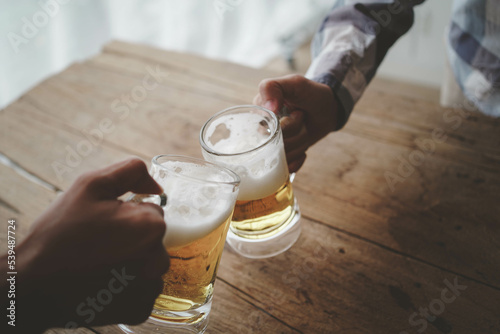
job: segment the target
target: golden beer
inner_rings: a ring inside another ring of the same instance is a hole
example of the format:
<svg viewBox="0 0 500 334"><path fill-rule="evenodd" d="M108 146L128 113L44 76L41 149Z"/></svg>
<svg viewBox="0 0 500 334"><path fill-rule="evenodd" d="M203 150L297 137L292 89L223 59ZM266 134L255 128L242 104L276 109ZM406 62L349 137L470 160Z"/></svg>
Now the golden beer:
<svg viewBox="0 0 500 334"><path fill-rule="evenodd" d="M295 210L295 206L292 185L288 177L286 181L274 194L260 199L250 200L237 200L232 220L231 228L232 232L240 236L248 238L265 238L277 233L287 225L292 220Z"/></svg>
<svg viewBox="0 0 500 334"><path fill-rule="evenodd" d="M187 311L191 309L199 307L205 304L211 299L218 266L224 246L229 223L231 217L229 216L213 231L207 235L184 246L178 247L168 248L168 244L166 249L170 257L170 267L168 272L163 275L164 286L162 292L155 301L154 308L152 316L162 320L172 320L180 322L184 321L178 317L172 318L169 314L170 311ZM193 319L186 319L192 322Z"/></svg>

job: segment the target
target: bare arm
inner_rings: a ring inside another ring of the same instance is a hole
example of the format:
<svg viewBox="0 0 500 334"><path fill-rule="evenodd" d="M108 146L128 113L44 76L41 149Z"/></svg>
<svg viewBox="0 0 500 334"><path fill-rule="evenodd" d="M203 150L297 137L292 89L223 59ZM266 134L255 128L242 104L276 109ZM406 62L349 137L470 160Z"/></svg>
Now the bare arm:
<svg viewBox="0 0 500 334"><path fill-rule="evenodd" d="M168 268L169 263L168 256L162 244L162 239L166 228L161 208L152 204L142 204L118 201L116 197L128 191L140 193L161 193L161 189L149 175L143 162L137 159L131 159L82 176L36 220L30 233L16 249L16 318L15 325L7 328L9 333L35 333L51 327L74 328L80 326L93 326L120 322L139 323L147 319L154 301L162 286L161 276ZM9 288L7 281L3 279L0 286L3 301ZM0 257L0 271L7 272L7 255Z"/></svg>

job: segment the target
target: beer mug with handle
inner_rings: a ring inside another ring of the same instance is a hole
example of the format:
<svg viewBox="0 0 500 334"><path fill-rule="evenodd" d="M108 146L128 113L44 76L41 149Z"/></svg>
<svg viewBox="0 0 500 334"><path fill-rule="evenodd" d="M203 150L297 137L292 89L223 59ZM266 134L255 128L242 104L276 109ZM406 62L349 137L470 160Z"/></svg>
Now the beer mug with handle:
<svg viewBox="0 0 500 334"><path fill-rule="evenodd" d="M207 326L218 265L221 257L239 188L240 178L231 170L200 159L169 155L161 155L153 158L150 174L162 186L165 195L136 195L130 200L153 202L162 206L167 227L163 242L170 257L170 268L163 276L164 285L163 290L157 298L151 315L145 323L137 326L118 325L125 333L203 333Z"/></svg>
<svg viewBox="0 0 500 334"><path fill-rule="evenodd" d="M200 132L200 142L204 158L208 161L228 167L237 173L241 179L240 189L227 239L229 244L241 255L251 258L262 258L274 256L285 251L295 243L300 234L300 211L294 194L286 160L281 129L278 118L273 112L259 106L245 105L228 108L216 114L207 121Z"/></svg>

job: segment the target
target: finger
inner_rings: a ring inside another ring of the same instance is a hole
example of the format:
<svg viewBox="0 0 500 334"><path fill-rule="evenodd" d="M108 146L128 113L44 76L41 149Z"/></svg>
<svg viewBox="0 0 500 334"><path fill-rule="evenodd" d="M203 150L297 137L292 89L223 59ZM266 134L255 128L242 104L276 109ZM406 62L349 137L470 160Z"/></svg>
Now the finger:
<svg viewBox="0 0 500 334"><path fill-rule="evenodd" d="M150 279L160 278L164 273L166 273L170 266L170 259L168 254L165 249L164 245L160 242L153 246L151 250L147 256L147 261L142 269L144 276Z"/></svg>
<svg viewBox="0 0 500 334"><path fill-rule="evenodd" d="M310 143L303 143L295 149L286 153L287 162L291 162L295 160L297 160L306 152L310 145L308 144Z"/></svg>
<svg viewBox="0 0 500 334"><path fill-rule="evenodd" d="M144 162L137 158L133 158L115 164L95 172L90 175L94 178L90 182L94 191L101 199L113 199L129 191L141 194L160 194L164 191L154 180L149 174L146 166Z"/></svg>
<svg viewBox="0 0 500 334"><path fill-rule="evenodd" d="M276 112L281 109L285 101L291 106L299 106L304 105L304 99L309 99L310 97L307 92L308 84L311 81L300 75L287 75L287 76L271 79L263 80L259 85L259 93L264 103L264 108L269 101L268 108L269 109Z"/></svg>
<svg viewBox="0 0 500 334"><path fill-rule="evenodd" d="M106 254L108 258L112 259L116 257L131 259L138 259L143 257L145 252L149 252L153 245L161 244L167 227L158 206L150 203L144 204L140 203L115 201L117 207L109 215L109 223L103 225L104 227L103 237L110 237L119 240L123 240L126 247L117 248L110 247ZM109 225L111 228L104 228ZM108 206L110 204L104 203Z"/></svg>
<svg viewBox="0 0 500 334"><path fill-rule="evenodd" d="M300 156L300 157L293 161L288 164L289 172L290 173L294 173L298 171L302 166L304 163L306 158L306 154L304 152L304 154Z"/></svg>
<svg viewBox="0 0 500 334"><path fill-rule="evenodd" d="M284 138L294 136L298 134L301 130L301 129L305 127L304 120L304 113L298 110L294 110L289 116L282 117L280 120L280 126L281 126Z"/></svg>
<svg viewBox="0 0 500 334"><path fill-rule="evenodd" d="M164 217L164 213L163 208L158 205L151 203L138 203L141 207L146 208L153 210L157 212L162 216L160 217Z"/></svg>
<svg viewBox="0 0 500 334"><path fill-rule="evenodd" d="M138 238L141 234L143 240L152 244L161 243L166 232L167 227L164 219L163 218L163 211L161 207L151 203L135 203L137 207L129 207L130 209L128 213L131 217L130 223L132 228L140 228ZM134 204L134 203L127 202L127 203Z"/></svg>
<svg viewBox="0 0 500 334"><path fill-rule="evenodd" d="M295 150L299 147L303 145L304 143L309 142L307 129L304 124L300 129L299 133L298 133L291 137L284 138L285 153L286 152L291 152Z"/></svg>

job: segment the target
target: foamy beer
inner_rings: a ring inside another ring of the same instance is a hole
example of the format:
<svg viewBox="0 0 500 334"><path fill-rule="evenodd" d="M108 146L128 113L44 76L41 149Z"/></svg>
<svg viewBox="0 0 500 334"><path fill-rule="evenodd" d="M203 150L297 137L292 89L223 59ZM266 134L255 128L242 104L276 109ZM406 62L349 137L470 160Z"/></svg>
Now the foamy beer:
<svg viewBox="0 0 500 334"><path fill-rule="evenodd" d="M236 172L241 178L240 189L228 235L228 243L243 256L255 258L274 256L288 249L297 239L300 233L300 212L294 194L288 171L281 130L277 116L272 112L260 106L237 106L221 111L208 120L203 127L200 134L200 141L204 158L209 161L226 166Z"/></svg>
<svg viewBox="0 0 500 334"><path fill-rule="evenodd" d="M153 159L150 174L162 187L167 197L166 203L163 207L167 228L163 243L170 257L170 269L163 275L164 285L163 290L156 300L151 316L145 323L138 326L119 325L123 330L129 333L176 332L176 330L187 329L191 332L201 333L205 331L208 321L217 270L224 246L239 187L240 179L235 173L228 169L199 159L177 156L161 155ZM162 197L136 195L135 200L155 202L160 205Z"/></svg>

